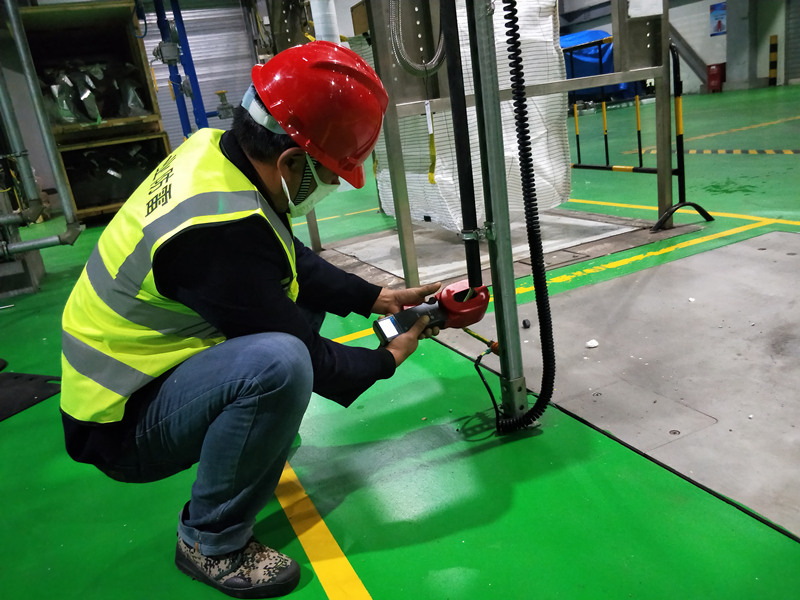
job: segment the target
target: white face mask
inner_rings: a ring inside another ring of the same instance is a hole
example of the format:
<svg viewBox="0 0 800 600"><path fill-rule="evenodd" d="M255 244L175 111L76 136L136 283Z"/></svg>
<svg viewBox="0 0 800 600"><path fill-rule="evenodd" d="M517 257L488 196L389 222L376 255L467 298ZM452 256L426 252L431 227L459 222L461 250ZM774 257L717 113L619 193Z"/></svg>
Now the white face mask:
<svg viewBox="0 0 800 600"><path fill-rule="evenodd" d="M289 212L292 218L302 217L306 215L324 198L339 187L339 184L329 184L322 182L318 175L309 155L306 153L307 166L304 170L303 178L301 182L300 188L295 198L291 199L285 179L281 175L281 180L284 193L289 200ZM315 189L309 195L307 191L310 185L309 171L316 183Z"/></svg>

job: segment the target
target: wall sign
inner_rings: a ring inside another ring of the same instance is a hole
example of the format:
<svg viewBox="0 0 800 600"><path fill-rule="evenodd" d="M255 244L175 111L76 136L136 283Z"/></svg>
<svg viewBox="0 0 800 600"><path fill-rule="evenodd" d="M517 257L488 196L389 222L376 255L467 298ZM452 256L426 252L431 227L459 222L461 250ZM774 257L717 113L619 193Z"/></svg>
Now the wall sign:
<svg viewBox="0 0 800 600"><path fill-rule="evenodd" d="M717 3L711 4L710 9L710 36L726 35L726 2L721 2Z"/></svg>

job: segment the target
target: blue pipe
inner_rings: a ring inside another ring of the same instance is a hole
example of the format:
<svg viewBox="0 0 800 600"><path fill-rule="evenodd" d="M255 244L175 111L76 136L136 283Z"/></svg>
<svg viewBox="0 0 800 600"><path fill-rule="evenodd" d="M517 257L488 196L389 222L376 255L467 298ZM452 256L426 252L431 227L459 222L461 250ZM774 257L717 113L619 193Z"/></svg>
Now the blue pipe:
<svg viewBox="0 0 800 600"><path fill-rule="evenodd" d="M181 63L184 69L185 74L189 79L193 93L192 102L194 117L198 128L206 128L209 126L198 80L190 50L188 38L186 33L178 0L170 0L174 19L180 42L181 50Z"/></svg>
<svg viewBox="0 0 800 600"><path fill-rule="evenodd" d="M181 79L180 74L176 65L168 64L170 85L172 85L173 95L176 103L184 137L187 138L191 135L192 131L187 109L181 86ZM163 0L154 0L154 6L157 17L157 22L161 35L163 42L171 43L172 39L169 24L167 20L163 4Z"/></svg>

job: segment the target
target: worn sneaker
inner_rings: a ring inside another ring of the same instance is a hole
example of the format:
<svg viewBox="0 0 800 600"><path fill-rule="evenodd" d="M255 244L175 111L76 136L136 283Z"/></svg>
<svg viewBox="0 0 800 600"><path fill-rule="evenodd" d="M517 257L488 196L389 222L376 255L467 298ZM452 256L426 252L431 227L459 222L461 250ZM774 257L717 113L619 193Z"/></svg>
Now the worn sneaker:
<svg viewBox="0 0 800 600"><path fill-rule="evenodd" d="M241 550L217 556L204 556L195 548L188 545L179 538L177 543L175 563L178 569L193 578L236 598L270 598L287 594L295 588L300 578L300 569L298 563L286 556L257 542L254 538Z"/></svg>

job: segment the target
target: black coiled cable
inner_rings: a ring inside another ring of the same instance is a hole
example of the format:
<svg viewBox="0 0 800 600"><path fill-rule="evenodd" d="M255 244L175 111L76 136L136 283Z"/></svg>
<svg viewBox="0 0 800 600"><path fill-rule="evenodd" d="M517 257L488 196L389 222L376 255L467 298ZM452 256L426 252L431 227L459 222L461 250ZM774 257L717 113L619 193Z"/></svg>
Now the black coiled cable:
<svg viewBox="0 0 800 600"><path fill-rule="evenodd" d="M530 251L543 361L542 383L536 402L526 413L517 417L499 417L497 423L499 432L503 433L521 429L534 422L543 414L552 396L555 377L555 350L544 259L536 195L524 76L519 31L519 22L515 0L503 0L504 17L507 33L507 42L512 94L519 152L519 158L528 243Z"/></svg>

